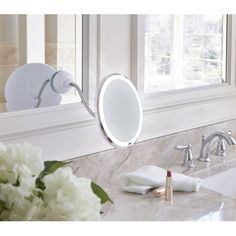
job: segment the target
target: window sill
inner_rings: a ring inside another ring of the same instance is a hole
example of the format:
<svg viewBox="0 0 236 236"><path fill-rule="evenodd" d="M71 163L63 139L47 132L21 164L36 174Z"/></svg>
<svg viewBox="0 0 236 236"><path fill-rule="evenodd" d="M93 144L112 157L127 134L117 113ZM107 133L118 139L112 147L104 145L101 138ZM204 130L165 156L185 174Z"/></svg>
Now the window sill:
<svg viewBox="0 0 236 236"><path fill-rule="evenodd" d="M96 120L89 115L81 103L62 105L58 107L43 108L35 110L23 111L18 112L15 114L11 113L3 113L0 118L1 141L5 142L18 143L26 140L43 148L45 155L45 159L54 159L61 160L73 158L111 149L113 148L103 138L98 127ZM236 109L232 109L236 106L236 91L229 86L215 89L222 89L226 92L215 96L214 92L208 94L202 91L202 95L200 100L200 95L201 91L192 91L189 95L183 94L175 94L175 100L177 96L180 98L173 103L168 96L163 96L158 103L156 98L148 99L142 99L144 110L144 122L140 137L137 142L139 142L193 129L195 128L229 120L236 118Z"/></svg>

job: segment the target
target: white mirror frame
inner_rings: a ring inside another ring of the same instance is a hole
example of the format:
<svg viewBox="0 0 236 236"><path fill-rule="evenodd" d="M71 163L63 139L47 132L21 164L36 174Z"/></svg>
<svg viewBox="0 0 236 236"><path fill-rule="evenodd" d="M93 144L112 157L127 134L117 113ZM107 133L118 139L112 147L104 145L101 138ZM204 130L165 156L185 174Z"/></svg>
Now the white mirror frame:
<svg viewBox="0 0 236 236"><path fill-rule="evenodd" d="M27 111L23 111L0 114L0 137L2 142L19 142L28 141L40 146L43 148L45 159L55 159L60 160L72 158L111 149L110 145L105 142L100 133L95 121L87 112L81 104L69 104L56 107L44 108ZM143 141L203 126L236 118L236 100L235 75L236 62L235 58L236 54L236 16L232 15L229 26L232 34L228 40L229 53L227 59L232 68L228 72L228 78L231 85L226 84L199 89L191 89L175 93L171 92L148 97L143 96L141 100L144 111L144 120L142 132L138 141ZM83 73L84 83L89 90L82 91L90 101L94 100L95 92L101 78L110 73L115 72L119 66L119 72L128 76L136 86L140 89L142 82L143 71L142 67L144 43L143 36L143 15L136 16L122 15L113 16L103 15L91 15L89 16L84 16L84 23L83 38L84 43ZM112 49L106 40L108 32L112 36L116 47ZM111 50L115 57L111 58ZM132 45L132 50L129 50L130 45ZM107 65L108 62L112 64Z"/></svg>

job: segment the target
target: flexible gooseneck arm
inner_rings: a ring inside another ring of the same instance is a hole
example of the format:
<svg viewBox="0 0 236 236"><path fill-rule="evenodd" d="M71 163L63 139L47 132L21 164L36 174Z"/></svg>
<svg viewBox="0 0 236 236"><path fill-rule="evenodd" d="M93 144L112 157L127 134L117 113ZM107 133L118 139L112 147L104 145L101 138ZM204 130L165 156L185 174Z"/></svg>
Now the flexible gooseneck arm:
<svg viewBox="0 0 236 236"><path fill-rule="evenodd" d="M78 92L82 101L83 104L88 112L95 118L95 114L88 105L79 86L75 83L70 83L71 86L75 88Z"/></svg>
<svg viewBox="0 0 236 236"><path fill-rule="evenodd" d="M76 89L79 94L80 97L83 104L88 112L95 118L95 114L88 105L83 95L83 93L79 86L75 83L73 83L73 79L70 73L65 71L56 71L52 76L50 80L50 84L53 91L60 94L63 94L67 92L73 87Z"/></svg>

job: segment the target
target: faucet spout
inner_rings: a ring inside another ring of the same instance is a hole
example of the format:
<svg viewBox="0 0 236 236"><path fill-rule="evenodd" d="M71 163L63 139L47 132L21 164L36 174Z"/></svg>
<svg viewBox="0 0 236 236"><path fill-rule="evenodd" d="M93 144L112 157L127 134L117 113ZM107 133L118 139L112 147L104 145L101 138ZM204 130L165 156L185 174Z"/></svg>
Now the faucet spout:
<svg viewBox="0 0 236 236"><path fill-rule="evenodd" d="M210 155L211 146L212 142L214 139L214 138L218 137L225 140L226 141L228 145L235 145L236 143L236 141L232 135L231 132L217 131L216 131L207 137L204 134L202 137L202 144L199 158L198 159L198 160L206 162L209 162L210 160L209 153Z"/></svg>

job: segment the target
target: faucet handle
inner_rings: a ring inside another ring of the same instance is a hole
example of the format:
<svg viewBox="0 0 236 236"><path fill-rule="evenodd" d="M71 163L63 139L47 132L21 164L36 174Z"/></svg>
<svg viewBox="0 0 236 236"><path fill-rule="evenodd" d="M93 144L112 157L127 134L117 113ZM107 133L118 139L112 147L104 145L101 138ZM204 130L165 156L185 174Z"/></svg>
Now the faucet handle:
<svg viewBox="0 0 236 236"><path fill-rule="evenodd" d="M182 166L189 167L194 167L193 158L192 152L191 148L192 148L191 144L187 144L189 145L180 145L175 147L176 150L184 151L184 161L182 162Z"/></svg>
<svg viewBox="0 0 236 236"><path fill-rule="evenodd" d="M225 142L222 137L219 137L217 142L217 146L215 151L215 155L219 156L223 156L226 157L227 155L226 149ZM232 137L232 131L227 131L229 132L225 132Z"/></svg>
<svg viewBox="0 0 236 236"><path fill-rule="evenodd" d="M187 144L189 145L179 145L175 147L176 150L180 150L191 149L191 144Z"/></svg>
<svg viewBox="0 0 236 236"><path fill-rule="evenodd" d="M227 156L226 148L224 140L220 137L219 138L217 142L217 146L215 151L215 155L220 156Z"/></svg>

